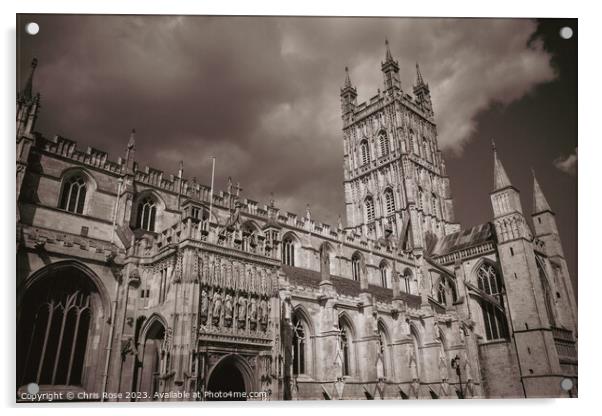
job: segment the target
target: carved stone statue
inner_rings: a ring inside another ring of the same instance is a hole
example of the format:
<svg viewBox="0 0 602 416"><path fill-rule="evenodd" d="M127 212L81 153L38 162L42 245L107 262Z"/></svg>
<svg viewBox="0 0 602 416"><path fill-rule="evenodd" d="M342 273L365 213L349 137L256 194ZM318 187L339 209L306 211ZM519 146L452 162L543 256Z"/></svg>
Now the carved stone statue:
<svg viewBox="0 0 602 416"><path fill-rule="evenodd" d="M246 316L247 308L247 302L246 298L241 295L238 300L238 322L239 328L243 328L245 325Z"/></svg>
<svg viewBox="0 0 602 416"><path fill-rule="evenodd" d="M232 298L230 294L227 294L225 298L224 311L226 324L229 326L232 320L233 316L233 307Z"/></svg>
<svg viewBox="0 0 602 416"><path fill-rule="evenodd" d="M249 308L249 317L252 322L255 322L257 319L257 302L255 297L252 297L250 301Z"/></svg>
<svg viewBox="0 0 602 416"><path fill-rule="evenodd" d="M202 323L205 323L207 319L209 310L209 301L207 291L204 289L202 289L201 294L201 306L200 311L201 319Z"/></svg>
<svg viewBox="0 0 602 416"><path fill-rule="evenodd" d="M260 319L261 325L264 330L267 327L269 315L268 302L264 299L262 299L260 303Z"/></svg>
<svg viewBox="0 0 602 416"><path fill-rule="evenodd" d="M212 319L214 324L217 325L219 322L222 306L222 297L219 291L215 291L214 295L213 296L213 302Z"/></svg>

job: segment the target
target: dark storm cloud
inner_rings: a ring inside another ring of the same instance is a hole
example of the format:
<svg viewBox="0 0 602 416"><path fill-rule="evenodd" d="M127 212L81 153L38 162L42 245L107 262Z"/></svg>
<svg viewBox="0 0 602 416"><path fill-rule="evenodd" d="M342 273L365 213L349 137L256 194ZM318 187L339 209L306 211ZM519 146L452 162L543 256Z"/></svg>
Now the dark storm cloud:
<svg viewBox="0 0 602 416"><path fill-rule="evenodd" d="M114 159L123 154L130 128L137 127L137 160L172 174L183 159L187 177L197 176L201 182L209 183L209 156L217 156L217 184L223 185L228 175L240 181L248 197L265 202L272 191L281 208L301 213L308 202L315 218L332 223L343 213L342 154L339 88L343 79L343 69L347 64L362 101L370 97L382 86L380 63L384 55L384 39L388 36L394 56L400 61L403 89L410 90L415 78L415 61L419 61L433 95L441 148L459 155L474 133L476 115L493 103L509 103L526 95L534 86L554 78L548 55L537 41L527 44L537 25L529 20L398 19L195 17L161 16L35 16L42 29L37 37L20 36L20 79L26 77L29 60L35 55L40 59L35 88L41 92L43 108L37 129L48 135L58 134L110 152Z"/></svg>

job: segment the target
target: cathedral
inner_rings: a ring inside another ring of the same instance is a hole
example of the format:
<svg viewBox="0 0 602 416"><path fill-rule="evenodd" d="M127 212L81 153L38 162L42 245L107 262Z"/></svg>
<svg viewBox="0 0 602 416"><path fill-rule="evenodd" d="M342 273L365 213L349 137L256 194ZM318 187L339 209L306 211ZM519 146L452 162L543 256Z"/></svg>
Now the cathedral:
<svg viewBox="0 0 602 416"><path fill-rule="evenodd" d="M491 221L464 230L455 220L453 197L438 140L430 89L417 64L415 86L402 89L398 65L387 44L381 68L384 83L373 97L360 104L347 67L341 93L345 218L330 226L312 217L309 206L303 216L281 210L273 200L264 205L241 195L241 186L232 180L220 191L185 177L182 164L175 175L141 165L136 158L136 133L124 138L123 154L115 160L96 148L80 149L75 141L59 136L49 137L36 130L41 95L34 91L35 58L27 81L19 90L16 103L17 401L33 382L44 392L71 392L80 400L117 401L216 400L344 400L571 397L577 396L577 306L553 210L534 176L531 219L524 214L521 199L493 145L492 160Z"/></svg>

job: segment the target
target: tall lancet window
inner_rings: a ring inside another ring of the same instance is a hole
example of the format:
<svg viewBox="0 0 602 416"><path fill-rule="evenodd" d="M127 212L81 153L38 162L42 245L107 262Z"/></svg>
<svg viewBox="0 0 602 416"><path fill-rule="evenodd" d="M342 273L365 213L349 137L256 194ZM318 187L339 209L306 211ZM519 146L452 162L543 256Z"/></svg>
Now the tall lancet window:
<svg viewBox="0 0 602 416"><path fill-rule="evenodd" d="M367 197L365 201L366 218L368 223L370 223L374 221L375 217L375 210L374 201L372 197Z"/></svg>
<svg viewBox="0 0 602 416"><path fill-rule="evenodd" d="M556 326L556 317L554 303L552 299L552 291L549 284L547 277L540 261L536 259L537 268L544 295L544 302L549 320L550 326Z"/></svg>
<svg viewBox="0 0 602 416"><path fill-rule="evenodd" d="M379 138L381 154L383 156L389 153L390 152L389 141L388 137L387 136L384 132L381 132Z"/></svg>
<svg viewBox="0 0 602 416"><path fill-rule="evenodd" d="M308 355L306 349L308 344L307 341L307 332L303 320L299 318L297 314L293 314L293 374L297 375L302 374L306 374L306 359Z"/></svg>
<svg viewBox="0 0 602 416"><path fill-rule="evenodd" d="M153 198L149 196L141 200L138 207L136 226L141 229L151 232L155 232L155 226L157 209L156 202Z"/></svg>
<svg viewBox="0 0 602 416"><path fill-rule="evenodd" d="M86 182L82 176L77 175L70 178L64 182L60 202L60 208L73 213L83 214L86 195Z"/></svg>
<svg viewBox="0 0 602 416"><path fill-rule="evenodd" d="M286 265L291 266L295 266L295 246L293 238L289 234L283 239L282 250L282 262Z"/></svg>
<svg viewBox="0 0 602 416"><path fill-rule="evenodd" d="M361 274L361 257L359 253L355 253L352 257L352 276L353 280L358 281L360 280Z"/></svg>
<svg viewBox="0 0 602 416"><path fill-rule="evenodd" d="M395 211L395 201L393 192L389 187L385 192L384 194L385 204L387 215L392 215Z"/></svg>
<svg viewBox="0 0 602 416"><path fill-rule="evenodd" d="M344 318L340 318L338 323L340 332L339 335L338 350L339 357L342 367L342 376L349 376L353 373L352 356L353 340L352 336L352 332L348 324L344 320Z"/></svg>
<svg viewBox="0 0 602 416"><path fill-rule="evenodd" d="M381 281L381 286L385 288L388 288L389 275L389 271L387 263L383 260L380 265L379 268L380 275Z"/></svg>
<svg viewBox="0 0 602 416"><path fill-rule="evenodd" d="M412 152L416 155L420 155L420 149L416 139L416 136L413 130L410 130L410 147Z"/></svg>
<svg viewBox="0 0 602 416"><path fill-rule="evenodd" d="M360 145L361 161L362 165L367 165L370 161L370 152L368 142L364 140L365 141L362 141Z"/></svg>
<svg viewBox="0 0 602 416"><path fill-rule="evenodd" d="M507 338L508 334L506 317L504 312L504 308L502 292L502 282L495 268L490 263L485 263L477 270L477 276L478 288L486 294L489 295L488 298L482 298L480 302L482 310L485 333L487 340L493 340Z"/></svg>
<svg viewBox="0 0 602 416"><path fill-rule="evenodd" d="M429 142L427 139L428 138L423 138L423 152L425 157L427 161L432 161L432 154Z"/></svg>

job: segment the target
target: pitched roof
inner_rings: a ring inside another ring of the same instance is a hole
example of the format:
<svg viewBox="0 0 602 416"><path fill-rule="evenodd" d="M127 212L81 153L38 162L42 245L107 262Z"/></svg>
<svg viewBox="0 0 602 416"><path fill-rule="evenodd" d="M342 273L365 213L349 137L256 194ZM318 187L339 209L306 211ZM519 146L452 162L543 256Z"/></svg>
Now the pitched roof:
<svg viewBox="0 0 602 416"><path fill-rule="evenodd" d="M462 230L445 236L437 242L433 251L431 257L438 257L467 248L479 245L485 242L493 240L493 228L491 223L484 223L465 230Z"/></svg>
<svg viewBox="0 0 602 416"><path fill-rule="evenodd" d="M287 276L290 282L298 285L313 288L319 288L319 284L321 280L321 273L313 270L302 268L283 265L282 269ZM361 292L360 282L351 279L338 276L331 276L331 280L337 293L352 297L358 297ZM386 302L391 302L393 299L393 293L392 289L370 284L367 291L373 295L377 301ZM417 308L420 306L421 300L420 296L400 292L399 298L405 301L410 307Z"/></svg>

